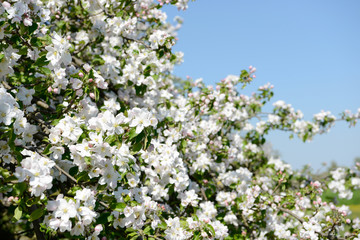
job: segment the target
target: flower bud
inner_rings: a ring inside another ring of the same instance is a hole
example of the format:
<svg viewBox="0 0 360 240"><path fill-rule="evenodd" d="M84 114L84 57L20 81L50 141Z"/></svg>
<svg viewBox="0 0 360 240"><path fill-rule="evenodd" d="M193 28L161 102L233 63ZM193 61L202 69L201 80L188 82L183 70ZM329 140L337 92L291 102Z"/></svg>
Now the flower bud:
<svg viewBox="0 0 360 240"><path fill-rule="evenodd" d="M11 4L9 2L5 1L2 3L2 6L6 9L11 7Z"/></svg>
<svg viewBox="0 0 360 240"><path fill-rule="evenodd" d="M25 26L32 26L32 19L30 18L24 18L23 23Z"/></svg>
<svg viewBox="0 0 360 240"><path fill-rule="evenodd" d="M95 229L95 232L99 234L103 229L102 225L101 224L97 224L99 225L96 225L94 231Z"/></svg>

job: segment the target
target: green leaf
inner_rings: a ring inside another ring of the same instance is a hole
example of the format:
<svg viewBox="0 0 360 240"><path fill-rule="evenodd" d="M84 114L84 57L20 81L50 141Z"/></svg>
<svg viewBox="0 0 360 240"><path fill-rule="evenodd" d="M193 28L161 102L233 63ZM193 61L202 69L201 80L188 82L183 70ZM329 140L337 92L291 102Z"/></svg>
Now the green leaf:
<svg viewBox="0 0 360 240"><path fill-rule="evenodd" d="M81 172L77 177L77 181L79 182L80 181L85 181L89 180L89 177L87 172L85 171Z"/></svg>
<svg viewBox="0 0 360 240"><path fill-rule="evenodd" d="M129 140L131 140L137 136L139 134L137 133L136 132L136 128L132 128L129 133Z"/></svg>
<svg viewBox="0 0 360 240"><path fill-rule="evenodd" d="M52 121L51 125L56 126L60 121L60 119L56 119Z"/></svg>
<svg viewBox="0 0 360 240"><path fill-rule="evenodd" d="M43 67L41 67L39 68L40 72L41 72L47 75L50 75L51 74L51 70L47 68Z"/></svg>
<svg viewBox="0 0 360 240"><path fill-rule="evenodd" d="M45 211L45 210L41 208L37 208L37 209L33 211L30 215L30 220L31 222L38 219L44 215Z"/></svg>
<svg viewBox="0 0 360 240"><path fill-rule="evenodd" d="M28 47L24 45L25 46L20 47L22 48L17 52L19 55L27 55L28 51Z"/></svg>
<svg viewBox="0 0 360 240"><path fill-rule="evenodd" d="M39 198L31 198L29 199L25 202L26 206L31 207L32 205L40 203L39 202Z"/></svg>
<svg viewBox="0 0 360 240"><path fill-rule="evenodd" d="M157 228L158 226L158 228L166 230L167 228L167 224L164 222L160 222L162 223L158 224Z"/></svg>
<svg viewBox="0 0 360 240"><path fill-rule="evenodd" d="M42 42L39 38L35 37L33 37L32 39L31 37L30 43L32 46L41 47L42 46Z"/></svg>
<svg viewBox="0 0 360 240"><path fill-rule="evenodd" d="M44 55L40 57L36 60L35 65L41 67L47 65L49 62L46 57L46 55Z"/></svg>
<svg viewBox="0 0 360 240"><path fill-rule="evenodd" d="M131 233L130 233L126 236L131 237L132 237L138 234L137 232L133 232Z"/></svg>
<svg viewBox="0 0 360 240"><path fill-rule="evenodd" d="M137 234L130 239L131 240L135 240L140 236Z"/></svg>
<svg viewBox="0 0 360 240"><path fill-rule="evenodd" d="M136 230L132 228L128 228L124 231L127 233L128 232L132 232L136 231Z"/></svg>
<svg viewBox="0 0 360 240"><path fill-rule="evenodd" d="M49 143L42 153L43 155L47 155L51 153L50 148L53 146L50 144Z"/></svg>
<svg viewBox="0 0 360 240"><path fill-rule="evenodd" d="M22 217L22 210L20 206L19 206L15 209L14 213L14 217L17 221L21 219L20 218Z"/></svg>
<svg viewBox="0 0 360 240"><path fill-rule="evenodd" d="M21 183L17 183L13 186L14 190L15 191L17 196L21 196L23 192L27 189L27 183L25 182L19 182Z"/></svg>
<svg viewBox="0 0 360 240"><path fill-rule="evenodd" d="M75 176L78 172L78 166L75 166L69 169L69 173L71 176Z"/></svg>
<svg viewBox="0 0 360 240"><path fill-rule="evenodd" d="M141 142L137 142L134 146L133 144L132 150L135 152L137 152L141 150L142 146L143 146Z"/></svg>
<svg viewBox="0 0 360 240"><path fill-rule="evenodd" d="M115 135L111 135L107 137L106 136L105 142L109 142L107 143L111 144L117 140L117 136Z"/></svg>
<svg viewBox="0 0 360 240"><path fill-rule="evenodd" d="M150 233L151 229L152 229L151 226L148 226L142 231L146 234Z"/></svg>
<svg viewBox="0 0 360 240"><path fill-rule="evenodd" d="M95 87L94 86L95 99L93 99L97 102L99 100L100 94L99 89Z"/></svg>
<svg viewBox="0 0 360 240"><path fill-rule="evenodd" d="M215 231L212 225L208 224L206 225L207 229L211 230L210 231L212 236L215 237Z"/></svg>
<svg viewBox="0 0 360 240"><path fill-rule="evenodd" d="M108 217L112 214L109 212L105 212L103 213L97 218L96 223L99 224L106 224L108 221Z"/></svg>
<svg viewBox="0 0 360 240"><path fill-rule="evenodd" d="M29 25L29 34L32 34L38 27L38 26L34 21L33 23L30 27Z"/></svg>
<svg viewBox="0 0 360 240"><path fill-rule="evenodd" d="M195 240L199 240L201 237L200 232L199 232L195 234L193 239Z"/></svg>
<svg viewBox="0 0 360 240"><path fill-rule="evenodd" d="M125 203L121 202L119 203L117 203L114 210L119 212L123 212L124 209L127 205Z"/></svg>

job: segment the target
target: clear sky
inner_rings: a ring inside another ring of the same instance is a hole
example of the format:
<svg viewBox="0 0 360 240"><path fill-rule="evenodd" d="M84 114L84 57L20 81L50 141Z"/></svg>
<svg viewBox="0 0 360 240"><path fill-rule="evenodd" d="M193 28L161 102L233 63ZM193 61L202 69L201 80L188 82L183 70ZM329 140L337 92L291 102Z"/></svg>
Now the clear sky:
<svg viewBox="0 0 360 240"><path fill-rule="evenodd" d="M199 0L194 2L189 2L189 8L184 12L177 11L176 7L165 7L170 22L177 15L184 19L184 23L178 35L179 40L174 50L185 52L184 63L175 68L174 74L183 77L190 76L194 79L202 77L206 84L213 84L230 74L239 74L240 70L252 65L257 68L256 79L243 93L250 94L260 86L269 82L275 86L273 102L283 100L304 113L305 119L310 120L314 114L324 110L330 110L335 116L346 108L354 112L360 107L360 0L341 1L337 0L303 0L299 1L281 0ZM274 148L279 151L283 160L291 164L296 170L306 164L310 164L315 169L319 169L322 162L336 161L339 165L350 166L355 157L360 157L360 125L350 129L343 123L338 123L328 134L315 137L311 143L302 143L299 139L289 140L288 134L277 131L268 137Z"/></svg>

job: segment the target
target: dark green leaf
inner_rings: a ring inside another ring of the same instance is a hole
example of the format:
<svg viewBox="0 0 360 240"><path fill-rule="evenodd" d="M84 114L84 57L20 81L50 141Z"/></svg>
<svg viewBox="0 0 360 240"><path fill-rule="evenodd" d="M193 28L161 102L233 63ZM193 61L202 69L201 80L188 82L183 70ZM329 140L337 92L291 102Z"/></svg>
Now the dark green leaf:
<svg viewBox="0 0 360 240"><path fill-rule="evenodd" d="M78 172L78 166L75 166L69 169L69 173L71 176L75 176Z"/></svg>
<svg viewBox="0 0 360 240"><path fill-rule="evenodd" d="M30 27L29 25L29 34L32 34L38 27L38 26L34 21L33 23Z"/></svg>
<svg viewBox="0 0 360 240"><path fill-rule="evenodd" d="M141 142L137 142L134 146L133 144L132 150L135 152L137 152L141 150L142 146L143 146Z"/></svg>
<svg viewBox="0 0 360 240"><path fill-rule="evenodd" d="M41 208L37 208L37 209L33 211L30 215L30 221L33 221L38 219L44 215L45 211Z"/></svg>

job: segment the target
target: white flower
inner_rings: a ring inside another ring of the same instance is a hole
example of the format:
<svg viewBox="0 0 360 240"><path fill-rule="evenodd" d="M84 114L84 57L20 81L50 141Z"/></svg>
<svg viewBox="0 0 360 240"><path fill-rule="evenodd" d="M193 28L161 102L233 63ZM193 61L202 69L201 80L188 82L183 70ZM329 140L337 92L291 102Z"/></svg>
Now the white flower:
<svg viewBox="0 0 360 240"><path fill-rule="evenodd" d="M2 122L6 125L10 125L12 121L12 118L15 117L15 112L13 110L14 108L7 103L5 102L0 104L0 123Z"/></svg>
<svg viewBox="0 0 360 240"><path fill-rule="evenodd" d="M23 102L24 105L30 105L31 103L32 97L33 99L32 95L36 92L35 91L34 89L27 89L23 87L22 86L17 94L18 99Z"/></svg>

